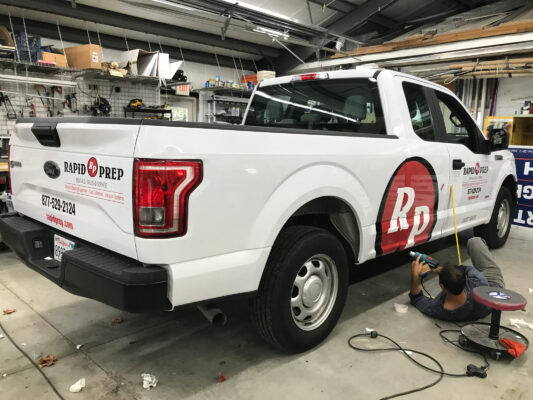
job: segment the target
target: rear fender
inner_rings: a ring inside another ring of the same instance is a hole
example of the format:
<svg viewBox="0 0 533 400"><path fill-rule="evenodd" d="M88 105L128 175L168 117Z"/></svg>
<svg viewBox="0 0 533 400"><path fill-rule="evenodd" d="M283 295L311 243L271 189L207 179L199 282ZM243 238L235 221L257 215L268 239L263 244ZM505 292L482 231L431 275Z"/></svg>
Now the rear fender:
<svg viewBox="0 0 533 400"><path fill-rule="evenodd" d="M308 166L295 172L279 184L271 194L252 225L250 236L250 244L259 247L271 247L285 224L298 209L312 200L323 197L335 197L340 199L350 206L356 218L359 229L372 223L371 218L372 208L366 192L360 182L352 173L340 166L330 164L326 165L321 164ZM360 246L360 255L362 250L362 246ZM361 231L358 232L362 238Z"/></svg>

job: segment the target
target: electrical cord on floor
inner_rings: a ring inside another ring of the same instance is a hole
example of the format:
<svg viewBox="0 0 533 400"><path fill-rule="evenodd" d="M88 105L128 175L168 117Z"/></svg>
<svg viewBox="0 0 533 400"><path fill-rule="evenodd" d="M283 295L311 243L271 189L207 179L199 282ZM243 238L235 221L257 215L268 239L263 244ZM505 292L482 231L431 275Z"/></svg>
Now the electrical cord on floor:
<svg viewBox="0 0 533 400"><path fill-rule="evenodd" d="M0 322L0 328L4 333L5 335L20 353L22 353L39 372L43 377L48 384L58 397L59 399L64 400L63 396L60 394L54 385L42 370L27 353L22 350L12 338L7 331Z"/></svg>
<svg viewBox="0 0 533 400"><path fill-rule="evenodd" d="M429 298L434 299L434 298L427 289L425 285L424 279L422 276L421 281L421 285L423 289L423 291L427 294Z"/></svg>
<svg viewBox="0 0 533 400"><path fill-rule="evenodd" d="M459 374L445 372L443 367L437 359L426 353L413 349L405 348L389 337L381 334L374 330L370 332L353 335L348 340L349 347L356 351L375 352L401 351L411 362L428 371L439 374L438 378L429 384L403 392L398 393L381 398L380 400L387 400L425 390L430 388L438 384L442 380L444 376L455 377L467 377L476 376L482 378L486 377L485 371L490 366L484 354L479 352L484 358L486 365L483 367L477 367L472 364L467 365L467 373ZM373 339L381 337L392 343L395 347L375 348L366 348L355 346L352 342L353 340L362 337L369 337ZM438 369L432 368L423 364L412 357L410 353L418 354L434 362ZM451 340L444 336L442 333L451 331L458 332L457 330L441 330L440 336L446 341L464 350L471 352L478 353L478 352L464 348L456 344Z"/></svg>
<svg viewBox="0 0 533 400"><path fill-rule="evenodd" d="M453 332L461 334L461 330L451 329L447 329L439 331L439 336L445 341L464 351L480 355L484 360L485 364L484 366L480 367L478 367L484 371L488 370L490 366L490 364L485 354L481 351L462 346L455 341L453 341L448 338L444 335L444 333L451 332Z"/></svg>

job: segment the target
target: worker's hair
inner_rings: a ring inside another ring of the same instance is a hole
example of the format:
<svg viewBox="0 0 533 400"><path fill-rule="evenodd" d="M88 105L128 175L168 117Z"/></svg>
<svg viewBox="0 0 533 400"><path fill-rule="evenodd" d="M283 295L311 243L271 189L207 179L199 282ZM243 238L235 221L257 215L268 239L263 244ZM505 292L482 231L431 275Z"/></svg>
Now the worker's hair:
<svg viewBox="0 0 533 400"><path fill-rule="evenodd" d="M461 265L444 265L443 268L439 274L439 283L443 285L446 290L455 295L459 295L464 289L466 281L466 275L465 268Z"/></svg>

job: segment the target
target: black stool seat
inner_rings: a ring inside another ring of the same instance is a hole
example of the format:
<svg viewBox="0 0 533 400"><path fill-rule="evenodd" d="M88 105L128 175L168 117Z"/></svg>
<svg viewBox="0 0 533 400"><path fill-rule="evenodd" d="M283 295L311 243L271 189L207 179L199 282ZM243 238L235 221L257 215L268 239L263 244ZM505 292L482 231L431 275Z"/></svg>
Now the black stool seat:
<svg viewBox="0 0 533 400"><path fill-rule="evenodd" d="M515 330L505 327L500 326L501 314L502 311L511 311L524 309L527 303L526 299L518 293L508 289L489 286L481 286L473 289L472 294L472 298L478 302L492 309L491 319L491 323L476 322L467 324L462 327L459 339L460 344L464 346L470 343L489 351L492 359L498 359L508 351L499 341L501 339L508 339L522 344L528 347L529 343L527 338Z"/></svg>

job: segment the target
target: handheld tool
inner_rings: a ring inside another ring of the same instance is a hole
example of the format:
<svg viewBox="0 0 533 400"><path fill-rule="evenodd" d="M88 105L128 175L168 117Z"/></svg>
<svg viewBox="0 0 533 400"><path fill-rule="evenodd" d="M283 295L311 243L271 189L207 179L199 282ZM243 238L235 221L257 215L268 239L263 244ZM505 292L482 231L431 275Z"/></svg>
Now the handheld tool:
<svg viewBox="0 0 533 400"><path fill-rule="evenodd" d="M5 110L6 108L7 119L17 119L17 114L11 102L11 101L7 95L0 91L0 104L4 104Z"/></svg>
<svg viewBox="0 0 533 400"><path fill-rule="evenodd" d="M40 89L45 90L44 86L40 85L35 85L34 87L41 101L43 107L51 117L52 115L52 111L49 109L49 105L45 103L42 96L41 97Z"/></svg>
<svg viewBox="0 0 533 400"><path fill-rule="evenodd" d="M141 108L144 106L142 100L142 99L135 98L135 99L130 100L129 104L128 105L129 108Z"/></svg>
<svg viewBox="0 0 533 400"><path fill-rule="evenodd" d="M73 114L74 113L78 113L78 109L77 102L76 93L71 93L73 94L66 95L65 99L66 101L67 106Z"/></svg>
<svg viewBox="0 0 533 400"><path fill-rule="evenodd" d="M412 251L411 250L409 254L413 259L417 260L420 255L420 262L426 263L429 267L431 269L425 272L420 275L422 278L428 275L431 271L432 270L436 268L440 265L439 261L426 254Z"/></svg>

